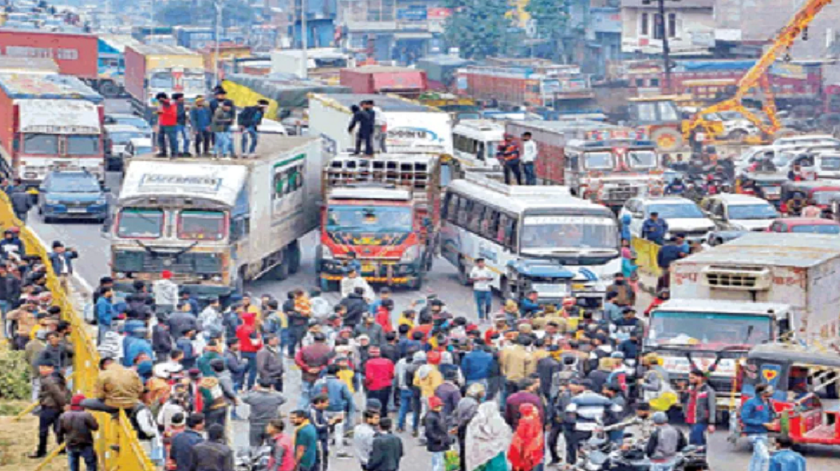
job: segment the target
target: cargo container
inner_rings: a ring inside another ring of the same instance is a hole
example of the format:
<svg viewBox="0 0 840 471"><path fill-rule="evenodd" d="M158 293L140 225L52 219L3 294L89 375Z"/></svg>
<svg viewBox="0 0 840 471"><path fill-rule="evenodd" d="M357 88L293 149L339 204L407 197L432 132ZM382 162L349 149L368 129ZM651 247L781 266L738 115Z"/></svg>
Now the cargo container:
<svg viewBox="0 0 840 471"><path fill-rule="evenodd" d="M242 293L245 282L267 276L281 279L298 271L301 261L299 239L317 227L323 163L318 138L267 135L262 137L256 155L247 159L224 161L202 158L179 161L163 161L150 155L132 157L129 164L117 204L111 242L111 269L118 289L131 292L134 281L150 283L160 278L162 270L169 270L180 287L202 298Z"/></svg>
<svg viewBox="0 0 840 471"><path fill-rule="evenodd" d="M7 175L20 178L30 185L39 184L50 170L86 170L104 181L104 146L103 131L104 111L101 96L79 79L64 75L39 73L0 73L0 151L2 158L0 165Z"/></svg>
<svg viewBox="0 0 840 471"><path fill-rule="evenodd" d="M156 106L155 96L161 91L170 95L177 92L182 93L189 102L197 96L205 94L206 84L203 57L197 53L180 46L150 45L131 45L125 49L125 88L130 97L134 112L150 121L154 118L153 111Z"/></svg>
<svg viewBox="0 0 840 471"><path fill-rule="evenodd" d="M340 84L350 88L353 93L362 94L389 93L409 97L415 97L427 90L428 86L425 72L417 69L374 65L352 68L345 68L340 70Z"/></svg>
<svg viewBox="0 0 840 471"><path fill-rule="evenodd" d="M7 29L0 29L0 57L47 58L53 59L58 65L61 74L70 75L86 80L95 81L98 77L98 40L96 36L87 34L76 34L53 32L24 31Z"/></svg>
<svg viewBox="0 0 840 471"><path fill-rule="evenodd" d="M456 89L459 94L469 96L475 99L512 106L539 107L561 107L563 100L586 100L594 98L588 76L581 74L577 66L556 65L544 66L537 69L529 67L504 67L472 66L461 69L456 72Z"/></svg>
<svg viewBox="0 0 840 471"><path fill-rule="evenodd" d="M177 45L196 50L200 50L215 43L215 30L211 27L200 27L178 26L174 28L174 34L177 41Z"/></svg>
<svg viewBox="0 0 840 471"><path fill-rule="evenodd" d="M130 36L124 35L100 35L98 42L98 68L99 82L98 91L106 98L110 98L122 96L125 92L124 88L125 62L124 56L126 47L140 45L141 43Z"/></svg>
<svg viewBox="0 0 840 471"><path fill-rule="evenodd" d="M306 72L303 71L304 56L302 50L276 50L271 52L271 74L291 74L300 78L319 77L337 77L340 69L355 66L355 62L351 56L335 48L318 48L306 50Z"/></svg>

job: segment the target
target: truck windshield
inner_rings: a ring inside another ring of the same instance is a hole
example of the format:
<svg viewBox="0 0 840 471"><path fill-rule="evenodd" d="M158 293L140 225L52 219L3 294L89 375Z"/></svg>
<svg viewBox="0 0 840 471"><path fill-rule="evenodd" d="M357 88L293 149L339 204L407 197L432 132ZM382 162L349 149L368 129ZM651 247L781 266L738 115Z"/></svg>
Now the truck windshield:
<svg viewBox="0 0 840 471"><path fill-rule="evenodd" d="M182 239L197 240L206 240L215 241L224 239L226 235L226 225L224 212L219 211L183 210L180 214L178 228L178 238Z"/></svg>
<svg viewBox="0 0 840 471"><path fill-rule="evenodd" d="M817 191L813 193L812 197L815 203L819 205L829 205L836 200L840 200L840 191Z"/></svg>
<svg viewBox="0 0 840 471"><path fill-rule="evenodd" d="M728 207L729 218L734 220L755 219L772 219L778 217L778 212L769 204L757 204L753 205L733 205Z"/></svg>
<svg viewBox="0 0 840 471"><path fill-rule="evenodd" d="M725 313L708 313L655 311L652 316L646 342L649 346L689 346L693 349L716 350L727 346L740 345L747 347L753 346L770 340L772 335L772 318L764 316L741 315Z"/></svg>
<svg viewBox="0 0 840 471"><path fill-rule="evenodd" d="M205 78L201 75L184 75L183 80L184 86L184 90L188 91L192 91L200 93L204 91L205 87Z"/></svg>
<svg viewBox="0 0 840 471"><path fill-rule="evenodd" d="M605 169L612 170L614 167L612 154L609 152L592 152L584 154L585 162L585 166L587 170Z"/></svg>
<svg viewBox="0 0 840 471"><path fill-rule="evenodd" d="M820 160L820 166L822 170L826 170L833 171L840 170L840 157L821 157Z"/></svg>
<svg viewBox="0 0 840 471"><path fill-rule="evenodd" d="M26 134L24 137L24 141L23 152L29 154L33 154L58 155L58 135L42 134Z"/></svg>
<svg viewBox="0 0 840 471"><path fill-rule="evenodd" d="M629 163L632 168L641 169L655 168L657 165L657 159L656 154L652 151L632 151L628 153L628 159Z"/></svg>
<svg viewBox="0 0 840 471"><path fill-rule="evenodd" d="M332 232L345 232L353 234L359 234L374 233L378 234L389 233L397 233L404 234L413 231L411 208L403 207L373 206L334 206L329 208L328 214L327 231Z"/></svg>
<svg viewBox="0 0 840 471"><path fill-rule="evenodd" d="M99 153L99 136L89 135L81 135L77 136L67 136L67 155L94 155Z"/></svg>
<svg viewBox="0 0 840 471"><path fill-rule="evenodd" d="M157 89L170 89L174 88L173 83L172 76L170 72L163 71L153 73L150 78L149 83L150 88Z"/></svg>
<svg viewBox="0 0 840 471"><path fill-rule="evenodd" d="M578 249L605 249L616 250L618 245L618 232L616 224L611 218L584 216L525 216L521 236L522 250L550 250L567 248Z"/></svg>
<svg viewBox="0 0 840 471"><path fill-rule="evenodd" d="M127 208L120 211L117 232L118 237L131 238L159 238L162 234L164 219L164 211L157 209L145 209Z"/></svg>

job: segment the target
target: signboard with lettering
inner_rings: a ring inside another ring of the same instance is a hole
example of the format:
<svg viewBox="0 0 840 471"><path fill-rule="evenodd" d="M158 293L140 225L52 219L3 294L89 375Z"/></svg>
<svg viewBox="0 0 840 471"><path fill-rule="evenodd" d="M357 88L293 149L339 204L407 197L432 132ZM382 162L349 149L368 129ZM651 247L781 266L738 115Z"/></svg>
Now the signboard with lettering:
<svg viewBox="0 0 840 471"><path fill-rule="evenodd" d="M98 40L96 36L83 34L34 32L26 32L14 30L0 30L0 62L3 56L22 58L53 59L58 66L60 73L85 78L95 78L98 74Z"/></svg>

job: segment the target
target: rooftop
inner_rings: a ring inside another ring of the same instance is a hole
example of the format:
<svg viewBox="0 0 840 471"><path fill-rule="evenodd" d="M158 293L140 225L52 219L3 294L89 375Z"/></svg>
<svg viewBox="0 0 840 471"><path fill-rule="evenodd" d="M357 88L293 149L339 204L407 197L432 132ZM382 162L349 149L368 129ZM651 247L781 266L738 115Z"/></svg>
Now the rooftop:
<svg viewBox="0 0 840 471"><path fill-rule="evenodd" d="M87 85L76 77L56 74L22 73L5 72L0 74L0 88L8 95L15 99L31 99L35 98L46 99L85 99L97 103L103 100L101 96Z"/></svg>
<svg viewBox="0 0 840 471"><path fill-rule="evenodd" d="M386 112L443 112L434 108L415 102L387 95L373 94L354 94L321 94L312 96L328 100L332 100L349 110L352 105L358 105L362 100L374 100L374 106Z"/></svg>
<svg viewBox="0 0 840 471"><path fill-rule="evenodd" d="M159 158L152 154L147 154L139 156L133 158L132 161L147 161L168 162L187 163L194 162L204 164L239 166L247 165L250 166L263 159L271 158L275 157L278 153L286 152L295 149L320 138L307 136L287 136L272 134L261 134L256 154L252 157L245 159L241 158L235 159L216 159L209 157L180 158L173 161L163 158Z"/></svg>
<svg viewBox="0 0 840 471"><path fill-rule="evenodd" d="M151 55L155 54L162 55L187 55L194 56L199 54L185 47L160 44L133 44L128 46L138 52L145 55Z"/></svg>
<svg viewBox="0 0 840 471"><path fill-rule="evenodd" d="M761 233L751 232L738 239L703 251L676 262L677 264L688 263L711 264L725 266L767 266L805 268L813 267L836 258L840 258L840 238L835 235L802 234L798 233Z"/></svg>

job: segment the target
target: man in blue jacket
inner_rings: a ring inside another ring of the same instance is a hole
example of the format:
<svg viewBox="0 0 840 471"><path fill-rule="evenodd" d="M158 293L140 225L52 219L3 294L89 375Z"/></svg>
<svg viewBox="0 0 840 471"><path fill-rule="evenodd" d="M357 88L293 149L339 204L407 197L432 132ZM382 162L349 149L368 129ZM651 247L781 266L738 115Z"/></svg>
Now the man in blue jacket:
<svg viewBox="0 0 840 471"><path fill-rule="evenodd" d="M123 366L128 367L133 367L136 358L142 354L146 354L150 361L154 359L153 350L150 343L146 338L146 329L144 323L140 321L133 320L126 323L126 329L127 335L124 341L124 351Z"/></svg>
<svg viewBox="0 0 840 471"><path fill-rule="evenodd" d="M793 440L787 436L781 436L775 440L779 450L776 452L770 460L769 471L806 471L806 460L801 454L792 450Z"/></svg>
<svg viewBox="0 0 840 471"><path fill-rule="evenodd" d="M741 420L744 425L744 431L753 447L753 454L750 461L748 471L763 471L767 469L770 459L768 443L768 433L770 429L775 428L776 414L770 399L774 393L774 388L768 384L760 384L755 389L755 396L745 403L741 411Z"/></svg>
<svg viewBox="0 0 840 471"><path fill-rule="evenodd" d="M95 310L98 327L98 338L97 345L101 344L106 332L111 331L113 322L115 316L113 304L113 289L109 287L107 288L103 288L95 306Z"/></svg>
<svg viewBox="0 0 840 471"><path fill-rule="evenodd" d="M346 383L337 377L340 368L336 363L328 366L326 376L316 381L313 386L312 391L313 395L327 395L329 399L328 405L325 412L325 418L329 421L337 420L334 429L334 438L338 456L343 457L350 456L344 452L344 435L346 424L352 424L352 417L355 412L355 406L352 395ZM340 416L342 419L335 419Z"/></svg>
<svg viewBox="0 0 840 471"><path fill-rule="evenodd" d="M187 420L187 425L188 429L176 435L172 440L170 452L170 456L175 463L176 471L189 471L196 469L193 463L193 447L205 441L202 435L206 421L203 413L192 413Z"/></svg>
<svg viewBox="0 0 840 471"><path fill-rule="evenodd" d="M666 234L668 230L668 225L666 221L660 218L657 212L651 212L649 218L644 221L642 228L642 237L655 243L661 245L663 245Z"/></svg>
<svg viewBox="0 0 840 471"><path fill-rule="evenodd" d="M194 108L190 109L189 115L195 139L194 147L196 156L209 156L212 137L212 133L210 129L212 114L203 96L196 97Z"/></svg>
<svg viewBox="0 0 840 471"><path fill-rule="evenodd" d="M493 355L486 350L482 341L477 338L473 350L466 354L462 359L461 366L467 387L474 383L481 383L488 388L488 379L492 370L494 359Z"/></svg>

